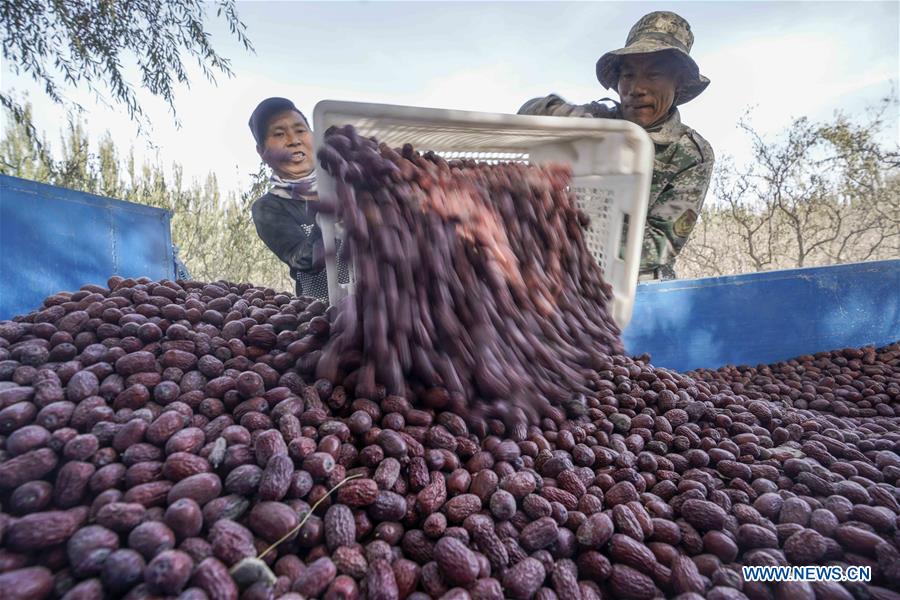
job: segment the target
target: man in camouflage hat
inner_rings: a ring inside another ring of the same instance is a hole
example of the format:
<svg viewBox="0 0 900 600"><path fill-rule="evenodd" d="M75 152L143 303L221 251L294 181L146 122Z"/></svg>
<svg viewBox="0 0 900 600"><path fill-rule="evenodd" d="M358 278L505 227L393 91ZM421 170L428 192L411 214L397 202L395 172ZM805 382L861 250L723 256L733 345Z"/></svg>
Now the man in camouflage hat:
<svg viewBox="0 0 900 600"><path fill-rule="evenodd" d="M674 261L687 241L699 215L710 181L715 156L708 142L692 129L682 124L677 106L693 99L708 86L709 80L700 74L698 67L689 54L694 38L687 21L675 13L662 11L647 14L636 23L629 33L625 47L605 54L597 61L596 74L601 84L618 92L621 102L617 103L607 99L583 105L570 104L555 94L531 100L523 105L518 114L584 117L622 118L640 125L647 131L655 146L655 158L640 268L640 279L675 279Z"/></svg>

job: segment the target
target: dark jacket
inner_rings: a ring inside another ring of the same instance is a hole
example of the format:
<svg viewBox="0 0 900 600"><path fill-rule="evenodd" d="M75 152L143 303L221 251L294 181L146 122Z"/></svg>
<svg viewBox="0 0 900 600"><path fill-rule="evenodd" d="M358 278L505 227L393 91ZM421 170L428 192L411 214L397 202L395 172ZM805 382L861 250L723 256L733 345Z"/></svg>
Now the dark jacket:
<svg viewBox="0 0 900 600"><path fill-rule="evenodd" d="M325 276L324 250L321 231L316 223L317 210L314 202L285 198L269 192L255 201L252 207L252 217L258 234L270 250L282 261L289 266L291 278L296 282L296 295L307 295L327 300L327 280Z"/></svg>

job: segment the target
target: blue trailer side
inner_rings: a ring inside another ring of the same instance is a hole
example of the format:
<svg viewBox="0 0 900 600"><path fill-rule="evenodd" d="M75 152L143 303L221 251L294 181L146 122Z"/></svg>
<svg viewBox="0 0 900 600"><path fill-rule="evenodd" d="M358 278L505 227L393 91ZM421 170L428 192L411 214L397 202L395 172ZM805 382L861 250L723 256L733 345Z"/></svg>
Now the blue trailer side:
<svg viewBox="0 0 900 600"><path fill-rule="evenodd" d="M847 347L880 346L900 341L900 260L883 261L748 274L724 277L642 284L638 286L633 317L622 338L629 354L651 353L653 365L683 371L698 368L716 368L728 364L767 364L801 355Z"/></svg>
<svg viewBox="0 0 900 600"><path fill-rule="evenodd" d="M103 197L8 176L0 176L0 319L26 313L40 306L45 297L62 290L74 291L86 284L104 284L110 276L135 277L145 276L155 280L174 279L175 273L170 227L171 212L161 209Z"/></svg>

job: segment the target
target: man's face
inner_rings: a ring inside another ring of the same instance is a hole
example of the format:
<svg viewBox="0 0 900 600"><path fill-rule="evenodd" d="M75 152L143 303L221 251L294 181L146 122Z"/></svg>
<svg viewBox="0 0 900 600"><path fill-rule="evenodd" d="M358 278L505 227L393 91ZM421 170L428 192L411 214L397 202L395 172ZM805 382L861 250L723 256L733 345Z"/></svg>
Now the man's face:
<svg viewBox="0 0 900 600"><path fill-rule="evenodd" d="M676 94L678 84L677 69L673 60L667 57L656 54L624 56L621 63L617 90L622 103L622 112L625 119L646 128L655 124L665 118L673 104Z"/></svg>
<svg viewBox="0 0 900 600"><path fill-rule="evenodd" d="M297 179L305 176L312 172L315 166L313 152L313 137L308 125L301 115L295 111L289 110L277 114L271 118L268 124L262 147L257 147L260 156L273 170L276 174L284 179Z"/></svg>

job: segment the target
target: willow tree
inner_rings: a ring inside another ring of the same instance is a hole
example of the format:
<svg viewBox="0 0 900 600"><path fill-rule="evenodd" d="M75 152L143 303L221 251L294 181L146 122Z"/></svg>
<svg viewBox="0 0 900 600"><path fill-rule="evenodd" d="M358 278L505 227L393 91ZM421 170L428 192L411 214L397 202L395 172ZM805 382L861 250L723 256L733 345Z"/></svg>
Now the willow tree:
<svg viewBox="0 0 900 600"><path fill-rule="evenodd" d="M143 131L150 125L138 99L137 88L141 88L166 102L177 122L174 102L176 88L190 84L186 61L195 61L208 81L215 82L216 75L233 76L230 60L217 53L205 28L213 8L216 18L223 19L232 34L247 51L254 51L244 25L236 13L235 0L108 0L85 2L58 0L0 0L0 35L3 61L12 72L32 78L51 100L68 108L82 109L67 94L72 88L88 89L98 101L113 107L123 107ZM0 102L19 123L25 123L25 105L15 97L14 90L5 90L0 93ZM40 144L34 127L26 132Z"/></svg>

